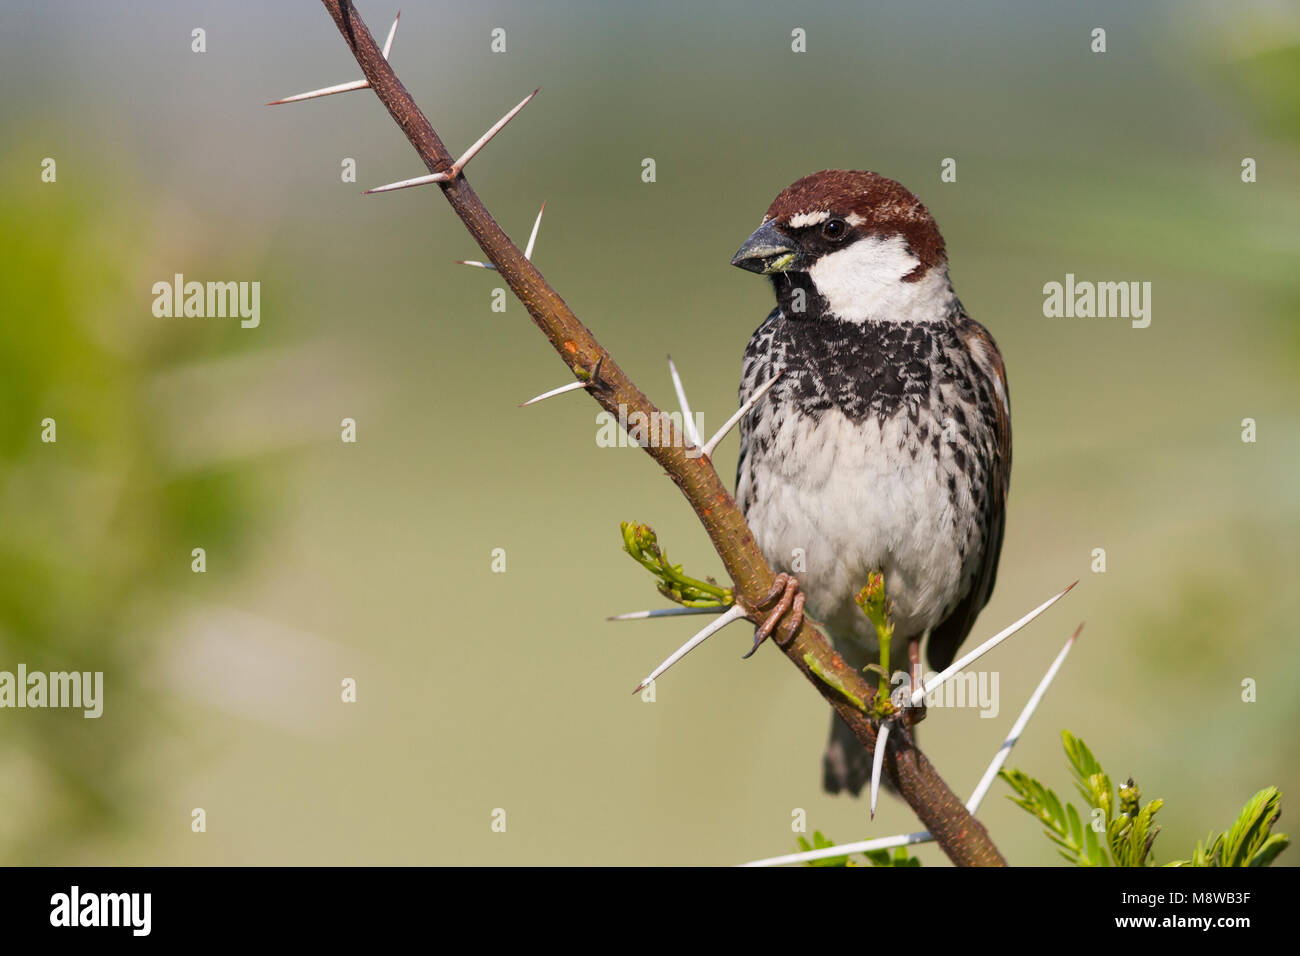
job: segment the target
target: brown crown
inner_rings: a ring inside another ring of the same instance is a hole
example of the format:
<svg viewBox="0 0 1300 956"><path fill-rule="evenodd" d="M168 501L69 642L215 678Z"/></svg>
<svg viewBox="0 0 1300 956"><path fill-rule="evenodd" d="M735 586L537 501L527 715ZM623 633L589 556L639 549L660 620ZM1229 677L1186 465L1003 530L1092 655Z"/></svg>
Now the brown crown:
<svg viewBox="0 0 1300 956"><path fill-rule="evenodd" d="M824 170L799 179L779 194L768 209L767 218L783 223L802 213L826 211L843 218L854 212L865 221L859 230L876 235L901 234L926 269L945 260L946 255L944 242L934 218L920 200L898 182L871 171Z"/></svg>

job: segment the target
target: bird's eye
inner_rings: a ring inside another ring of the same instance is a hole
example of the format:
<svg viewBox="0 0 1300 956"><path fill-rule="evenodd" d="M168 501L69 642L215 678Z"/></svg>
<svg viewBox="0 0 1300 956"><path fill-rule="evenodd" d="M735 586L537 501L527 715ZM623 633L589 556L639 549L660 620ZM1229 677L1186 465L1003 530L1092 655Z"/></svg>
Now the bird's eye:
<svg viewBox="0 0 1300 956"><path fill-rule="evenodd" d="M837 241L843 238L847 232L847 226L843 219L832 218L825 223L822 228L822 234L825 238L833 241Z"/></svg>

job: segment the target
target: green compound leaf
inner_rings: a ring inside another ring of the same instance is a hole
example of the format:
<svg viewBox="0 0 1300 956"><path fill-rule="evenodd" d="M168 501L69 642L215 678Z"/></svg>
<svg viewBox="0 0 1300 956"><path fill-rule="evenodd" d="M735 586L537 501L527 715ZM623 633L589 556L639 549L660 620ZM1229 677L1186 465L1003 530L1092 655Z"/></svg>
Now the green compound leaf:
<svg viewBox="0 0 1300 956"><path fill-rule="evenodd" d="M622 522L621 528L625 551L658 579L656 585L660 593L670 600L687 607L727 607L734 603L732 590L721 586L711 579L700 580L684 574L681 565L672 564L660 547L655 532L645 524Z"/></svg>
<svg viewBox="0 0 1300 956"><path fill-rule="evenodd" d="M1141 805L1142 792L1131 777L1117 792L1097 759L1083 741L1065 730L1061 736L1075 787L1091 809L1087 823L1072 804L1063 804L1052 790L1018 769L1002 770L998 776L1014 790L1008 799L1036 817L1044 827L1045 835L1057 846L1061 856L1076 866L1150 867L1153 844L1161 829L1153 820L1165 803L1158 798ZM1290 843L1288 835L1271 833L1280 815L1281 792L1275 787L1267 787L1250 798L1231 827L1219 836L1212 831L1205 840L1198 842L1190 859L1171 862L1172 867L1269 866ZM1099 812L1104 823L1101 837L1093 824L1093 816Z"/></svg>

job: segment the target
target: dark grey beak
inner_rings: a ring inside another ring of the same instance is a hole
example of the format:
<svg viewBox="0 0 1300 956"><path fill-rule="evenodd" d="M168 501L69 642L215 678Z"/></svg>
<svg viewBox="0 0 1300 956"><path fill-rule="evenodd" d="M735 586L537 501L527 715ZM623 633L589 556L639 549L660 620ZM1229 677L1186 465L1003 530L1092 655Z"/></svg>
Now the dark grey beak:
<svg viewBox="0 0 1300 956"><path fill-rule="evenodd" d="M732 265L760 274L769 274L788 271L799 259L800 247L790 238L777 229L774 221L768 221L751 234L732 259Z"/></svg>

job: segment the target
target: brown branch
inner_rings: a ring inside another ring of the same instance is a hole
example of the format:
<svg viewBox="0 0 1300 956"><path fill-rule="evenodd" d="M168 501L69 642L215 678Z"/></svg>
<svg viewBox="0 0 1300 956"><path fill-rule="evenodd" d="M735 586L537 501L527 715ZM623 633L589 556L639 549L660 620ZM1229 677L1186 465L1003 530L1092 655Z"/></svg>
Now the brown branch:
<svg viewBox="0 0 1300 956"><path fill-rule="evenodd" d="M463 174L438 184L456 214L570 369L582 378L600 362L598 379L587 391L609 413L657 415L658 411L498 225ZM671 443L652 443L644 448L682 490L704 527L734 585L736 601L753 610L771 588L775 576L760 551L738 507L707 457L688 457L685 449ZM901 753L891 748L884 765L899 792L956 865L1006 865L981 823L975 820L922 754L901 740ZM455 160L395 74L349 0L323 0L375 93L433 174L451 169ZM848 666L816 628L805 622L782 650L869 749L875 746L875 729L870 719L847 695L869 702L875 692L861 674ZM816 673L831 676L847 694L837 691Z"/></svg>

